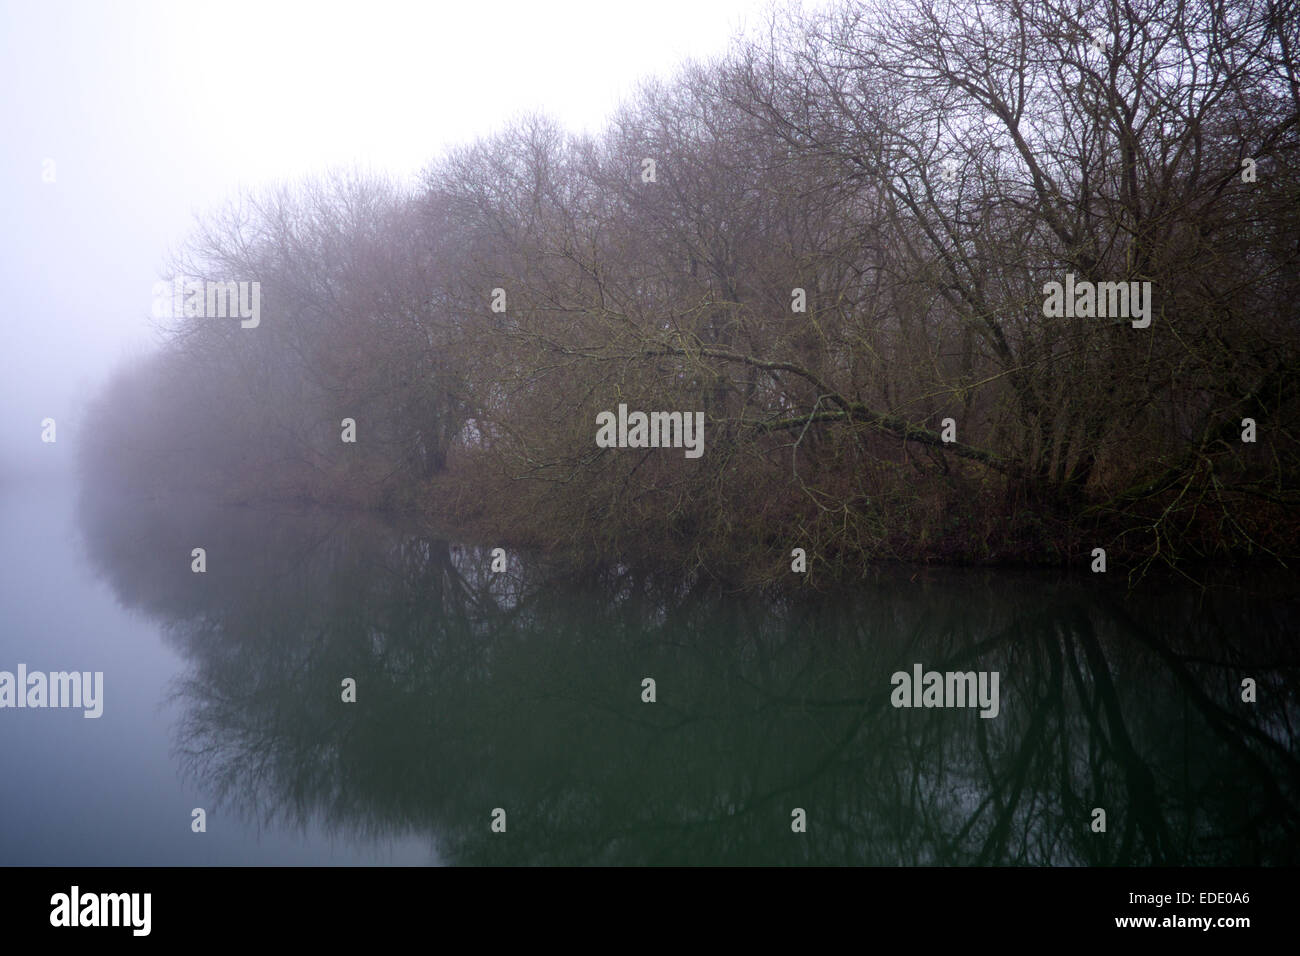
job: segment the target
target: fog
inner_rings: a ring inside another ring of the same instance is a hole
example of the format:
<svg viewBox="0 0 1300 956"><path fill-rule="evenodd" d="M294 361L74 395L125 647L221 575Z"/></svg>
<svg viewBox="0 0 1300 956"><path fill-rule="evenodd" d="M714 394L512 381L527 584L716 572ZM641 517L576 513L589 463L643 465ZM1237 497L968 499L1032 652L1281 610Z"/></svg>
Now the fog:
<svg viewBox="0 0 1300 956"><path fill-rule="evenodd" d="M1259 866L1297 862L1300 824L1300 290L1300 0L712 0L420 3L30 3L0 5L4 329L0 434L0 866L379 864Z"/></svg>
<svg viewBox="0 0 1300 956"><path fill-rule="evenodd" d="M9 478L71 466L86 405L115 364L151 350L158 334L150 314L152 289L170 252L184 242L197 217L247 190L304 179L332 168L353 166L405 179L413 177L445 148L471 140L530 110L543 110L572 130L594 129L645 75L671 71L682 59L709 57L762 13L755 0L663 0L650 8L599 2L485 3L0 3L0 121L3 125L0 278L7 306L0 394L0 474ZM56 442L40 441L45 418L56 420Z"/></svg>

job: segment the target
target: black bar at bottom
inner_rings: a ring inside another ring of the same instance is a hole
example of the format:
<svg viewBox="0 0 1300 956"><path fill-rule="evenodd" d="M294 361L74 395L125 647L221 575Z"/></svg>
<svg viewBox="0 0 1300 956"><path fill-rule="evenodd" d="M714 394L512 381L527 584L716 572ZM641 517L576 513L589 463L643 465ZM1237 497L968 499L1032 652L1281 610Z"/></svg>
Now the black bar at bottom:
<svg viewBox="0 0 1300 956"><path fill-rule="evenodd" d="M124 942L249 941L271 926L289 933L295 944L377 939L436 926L472 925L495 937L513 925L579 936L604 928L653 939L675 925L726 924L728 934L766 936L782 927L820 934L835 924L888 939L898 931L929 943L946 939L998 941L1089 938L1183 941L1195 935L1220 942L1292 936L1296 869L1177 869L877 868L798 870L748 869L657 869L635 874L575 870L547 872L390 868L5 868L0 869L0 922L8 940L75 935L81 945L118 937Z"/></svg>

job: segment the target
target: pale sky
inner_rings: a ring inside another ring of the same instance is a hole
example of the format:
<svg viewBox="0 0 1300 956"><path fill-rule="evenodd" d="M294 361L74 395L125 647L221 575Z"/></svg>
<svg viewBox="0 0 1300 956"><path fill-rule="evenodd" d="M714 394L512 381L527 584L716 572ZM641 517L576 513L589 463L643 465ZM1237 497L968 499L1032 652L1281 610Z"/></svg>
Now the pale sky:
<svg viewBox="0 0 1300 956"><path fill-rule="evenodd" d="M222 203L242 187L257 188L343 166L361 165L399 176L413 176L444 148L492 131L522 112L541 109L573 129L595 130L646 75L670 75L677 62L721 53L740 30L760 25L769 0L657 0L645 4L605 0L410 2L64 2L0 0L0 254L0 285L6 310L0 321L0 471L71 460L83 403L120 359L150 349L152 291L169 250L183 243L198 213ZM40 421L50 416L59 424L55 446L40 443Z"/></svg>

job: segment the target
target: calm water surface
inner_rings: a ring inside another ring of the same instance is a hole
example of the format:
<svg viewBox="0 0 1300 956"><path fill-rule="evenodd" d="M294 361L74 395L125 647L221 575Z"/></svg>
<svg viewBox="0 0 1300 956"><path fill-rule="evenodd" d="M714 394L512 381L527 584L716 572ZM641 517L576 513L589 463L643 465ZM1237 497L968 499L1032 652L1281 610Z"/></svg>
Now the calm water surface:
<svg viewBox="0 0 1300 956"><path fill-rule="evenodd" d="M104 502L60 482L0 491L0 669L104 671L104 717L87 721L78 710L0 710L0 864L576 863L879 864L1272 864L1300 862L1296 593L1230 591L1166 584L1126 596L1123 577L971 571L891 571L843 596L790 599L722 596L627 571L588 581L561 581L539 560L513 554L506 574L491 574L489 552L363 516L290 508L227 508L176 502ZM999 673L999 715L984 720L974 708L894 708L891 674L923 669ZM190 832L191 808L207 809L207 833ZM191 573L191 548L207 549L207 573ZM356 703L340 700L343 678L356 680ZM1092 832L1093 808L1106 809L1107 832ZM1256 680L1258 701L1242 702L1241 681ZM493 809L506 810L506 833L491 832ZM807 832L791 832L794 809L806 812ZM655 680L656 703L642 702L643 679Z"/></svg>

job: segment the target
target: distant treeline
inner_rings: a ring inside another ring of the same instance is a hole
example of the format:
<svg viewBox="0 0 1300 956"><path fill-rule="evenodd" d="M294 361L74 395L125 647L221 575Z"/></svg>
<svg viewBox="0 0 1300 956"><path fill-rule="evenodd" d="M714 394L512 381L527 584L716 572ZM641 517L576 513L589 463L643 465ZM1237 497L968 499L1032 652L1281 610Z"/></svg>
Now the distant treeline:
<svg viewBox="0 0 1300 956"><path fill-rule="evenodd" d="M811 15L778 15L759 40L737 42L727 57L645 85L597 137L575 136L536 116L433 162L416 190L353 174L244 199L205 222L170 272L212 282L260 282L260 321L179 315L158 354L120 372L100 400L85 464L88 478L110 492L205 488L235 501L291 497L421 511L491 544L541 547L591 561L651 560L744 583L790 575L792 549L806 549L809 578L841 577L876 559L1086 564L1101 546L1116 570L1159 562L1296 555L1300 532L1297 354L1300 343L1300 7L1275 0L1107 2L884 0ZM597 446L598 415L629 411L704 413L703 450ZM1049 304L1049 282L1076 295L1062 310Z"/></svg>

